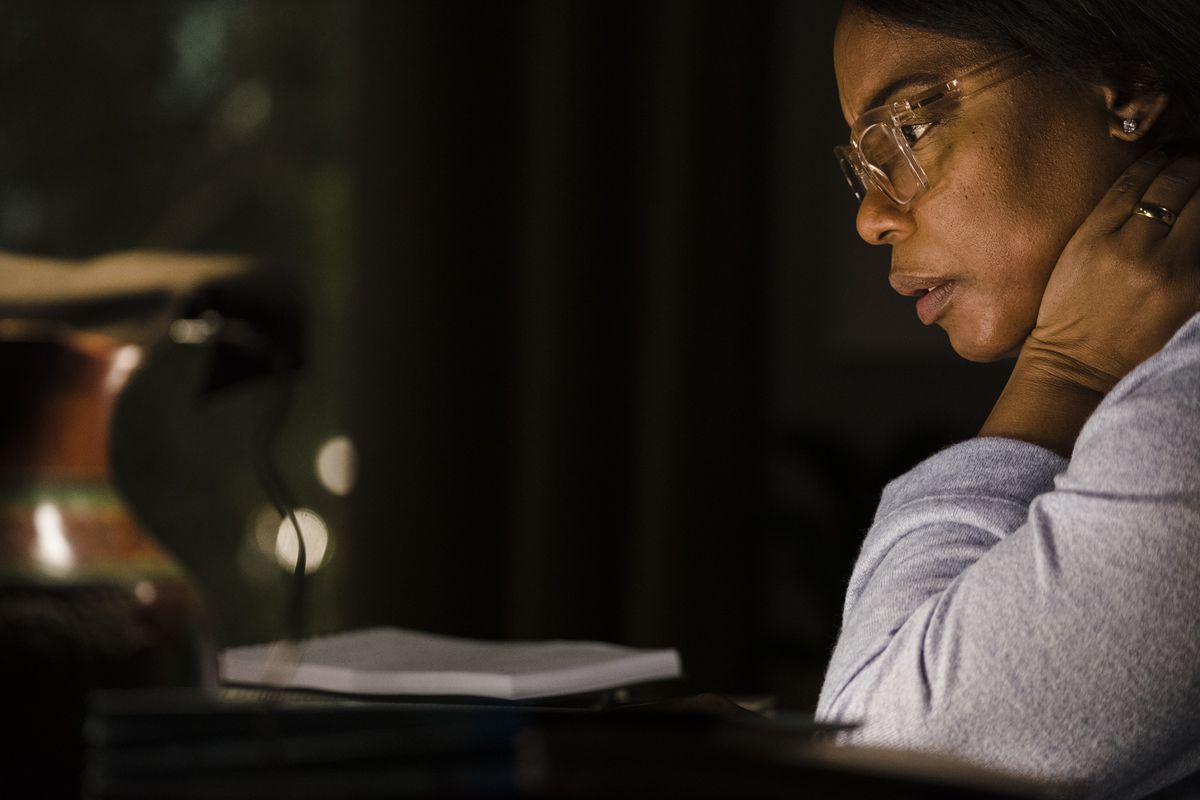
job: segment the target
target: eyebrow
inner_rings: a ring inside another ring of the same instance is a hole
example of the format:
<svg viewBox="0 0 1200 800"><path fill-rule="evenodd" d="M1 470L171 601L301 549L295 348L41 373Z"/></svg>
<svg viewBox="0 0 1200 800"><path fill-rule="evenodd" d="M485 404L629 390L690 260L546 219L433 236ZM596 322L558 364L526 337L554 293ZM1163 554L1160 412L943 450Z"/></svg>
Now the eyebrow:
<svg viewBox="0 0 1200 800"><path fill-rule="evenodd" d="M867 111L883 105L887 99L903 90L923 84L934 85L939 81L940 76L933 73L916 73L898 77L887 84L872 96L859 116Z"/></svg>

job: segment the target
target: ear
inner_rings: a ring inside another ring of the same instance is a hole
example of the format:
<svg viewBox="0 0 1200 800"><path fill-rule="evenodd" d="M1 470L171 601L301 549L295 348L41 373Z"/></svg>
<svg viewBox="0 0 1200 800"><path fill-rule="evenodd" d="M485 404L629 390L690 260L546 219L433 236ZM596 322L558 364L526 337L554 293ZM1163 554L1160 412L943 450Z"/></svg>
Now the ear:
<svg viewBox="0 0 1200 800"><path fill-rule="evenodd" d="M1109 130L1112 137L1129 142L1136 142L1146 137L1159 121L1169 104L1169 96L1166 92L1155 90L1148 90L1129 93L1120 91L1110 86L1101 86L1102 91L1109 113ZM1125 124L1132 119L1132 125Z"/></svg>

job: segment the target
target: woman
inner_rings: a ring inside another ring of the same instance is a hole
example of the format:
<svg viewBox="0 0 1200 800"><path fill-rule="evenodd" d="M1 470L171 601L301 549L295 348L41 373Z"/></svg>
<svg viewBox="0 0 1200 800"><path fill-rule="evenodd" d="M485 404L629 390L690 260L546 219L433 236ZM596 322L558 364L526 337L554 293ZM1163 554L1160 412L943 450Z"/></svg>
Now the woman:
<svg viewBox="0 0 1200 800"><path fill-rule="evenodd" d="M851 0L844 8L835 39L835 69L852 142L838 151L860 201L856 227L867 242L892 247L891 285L913 297L922 323L942 326L958 354L976 361L1016 356L1012 376L977 438L940 452L888 486L850 581L841 631L818 706L819 718L862 722L849 741L948 752L994 768L1084 787L1095 796L1142 797L1200 770L1200 226L1200 158L1180 145L1200 131L1200 12L1187 2L1059 0L960 3L953 0Z"/></svg>

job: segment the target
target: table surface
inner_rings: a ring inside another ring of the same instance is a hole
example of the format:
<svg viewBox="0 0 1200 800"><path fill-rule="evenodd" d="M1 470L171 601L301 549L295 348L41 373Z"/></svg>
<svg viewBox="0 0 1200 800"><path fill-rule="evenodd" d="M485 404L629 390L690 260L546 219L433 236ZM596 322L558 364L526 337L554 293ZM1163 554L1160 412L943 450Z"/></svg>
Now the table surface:
<svg viewBox="0 0 1200 800"><path fill-rule="evenodd" d="M262 701L238 690L221 697L156 693L122 693L94 697L86 731L84 786L86 797L252 798L445 797L501 796L506 797L588 796L653 792L684 796L812 796L996 798L1048 797L1047 787L978 770L944 758L834 746L828 728L814 724L809 715L720 715L663 710L647 705L600 711L579 708L415 702L366 702L307 696Z"/></svg>

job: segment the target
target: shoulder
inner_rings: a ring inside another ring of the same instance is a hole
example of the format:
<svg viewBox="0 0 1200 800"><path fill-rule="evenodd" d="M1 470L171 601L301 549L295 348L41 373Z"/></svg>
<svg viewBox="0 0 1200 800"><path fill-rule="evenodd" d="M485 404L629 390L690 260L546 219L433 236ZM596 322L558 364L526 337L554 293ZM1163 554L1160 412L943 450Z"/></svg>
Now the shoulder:
<svg viewBox="0 0 1200 800"><path fill-rule="evenodd" d="M1139 396L1161 395L1164 400L1174 397L1180 400L1195 402L1200 401L1197 391L1200 386L1200 312L1179 329L1163 349L1135 369L1114 387L1098 410L1099 414L1111 407Z"/></svg>
<svg viewBox="0 0 1200 800"><path fill-rule="evenodd" d="M1081 480L1097 488L1104 487L1124 491L1138 489L1157 492L1200 491L1200 361L1200 317L1199 313L1185 324L1162 350L1123 379L1101 404L1080 433L1066 477Z"/></svg>

